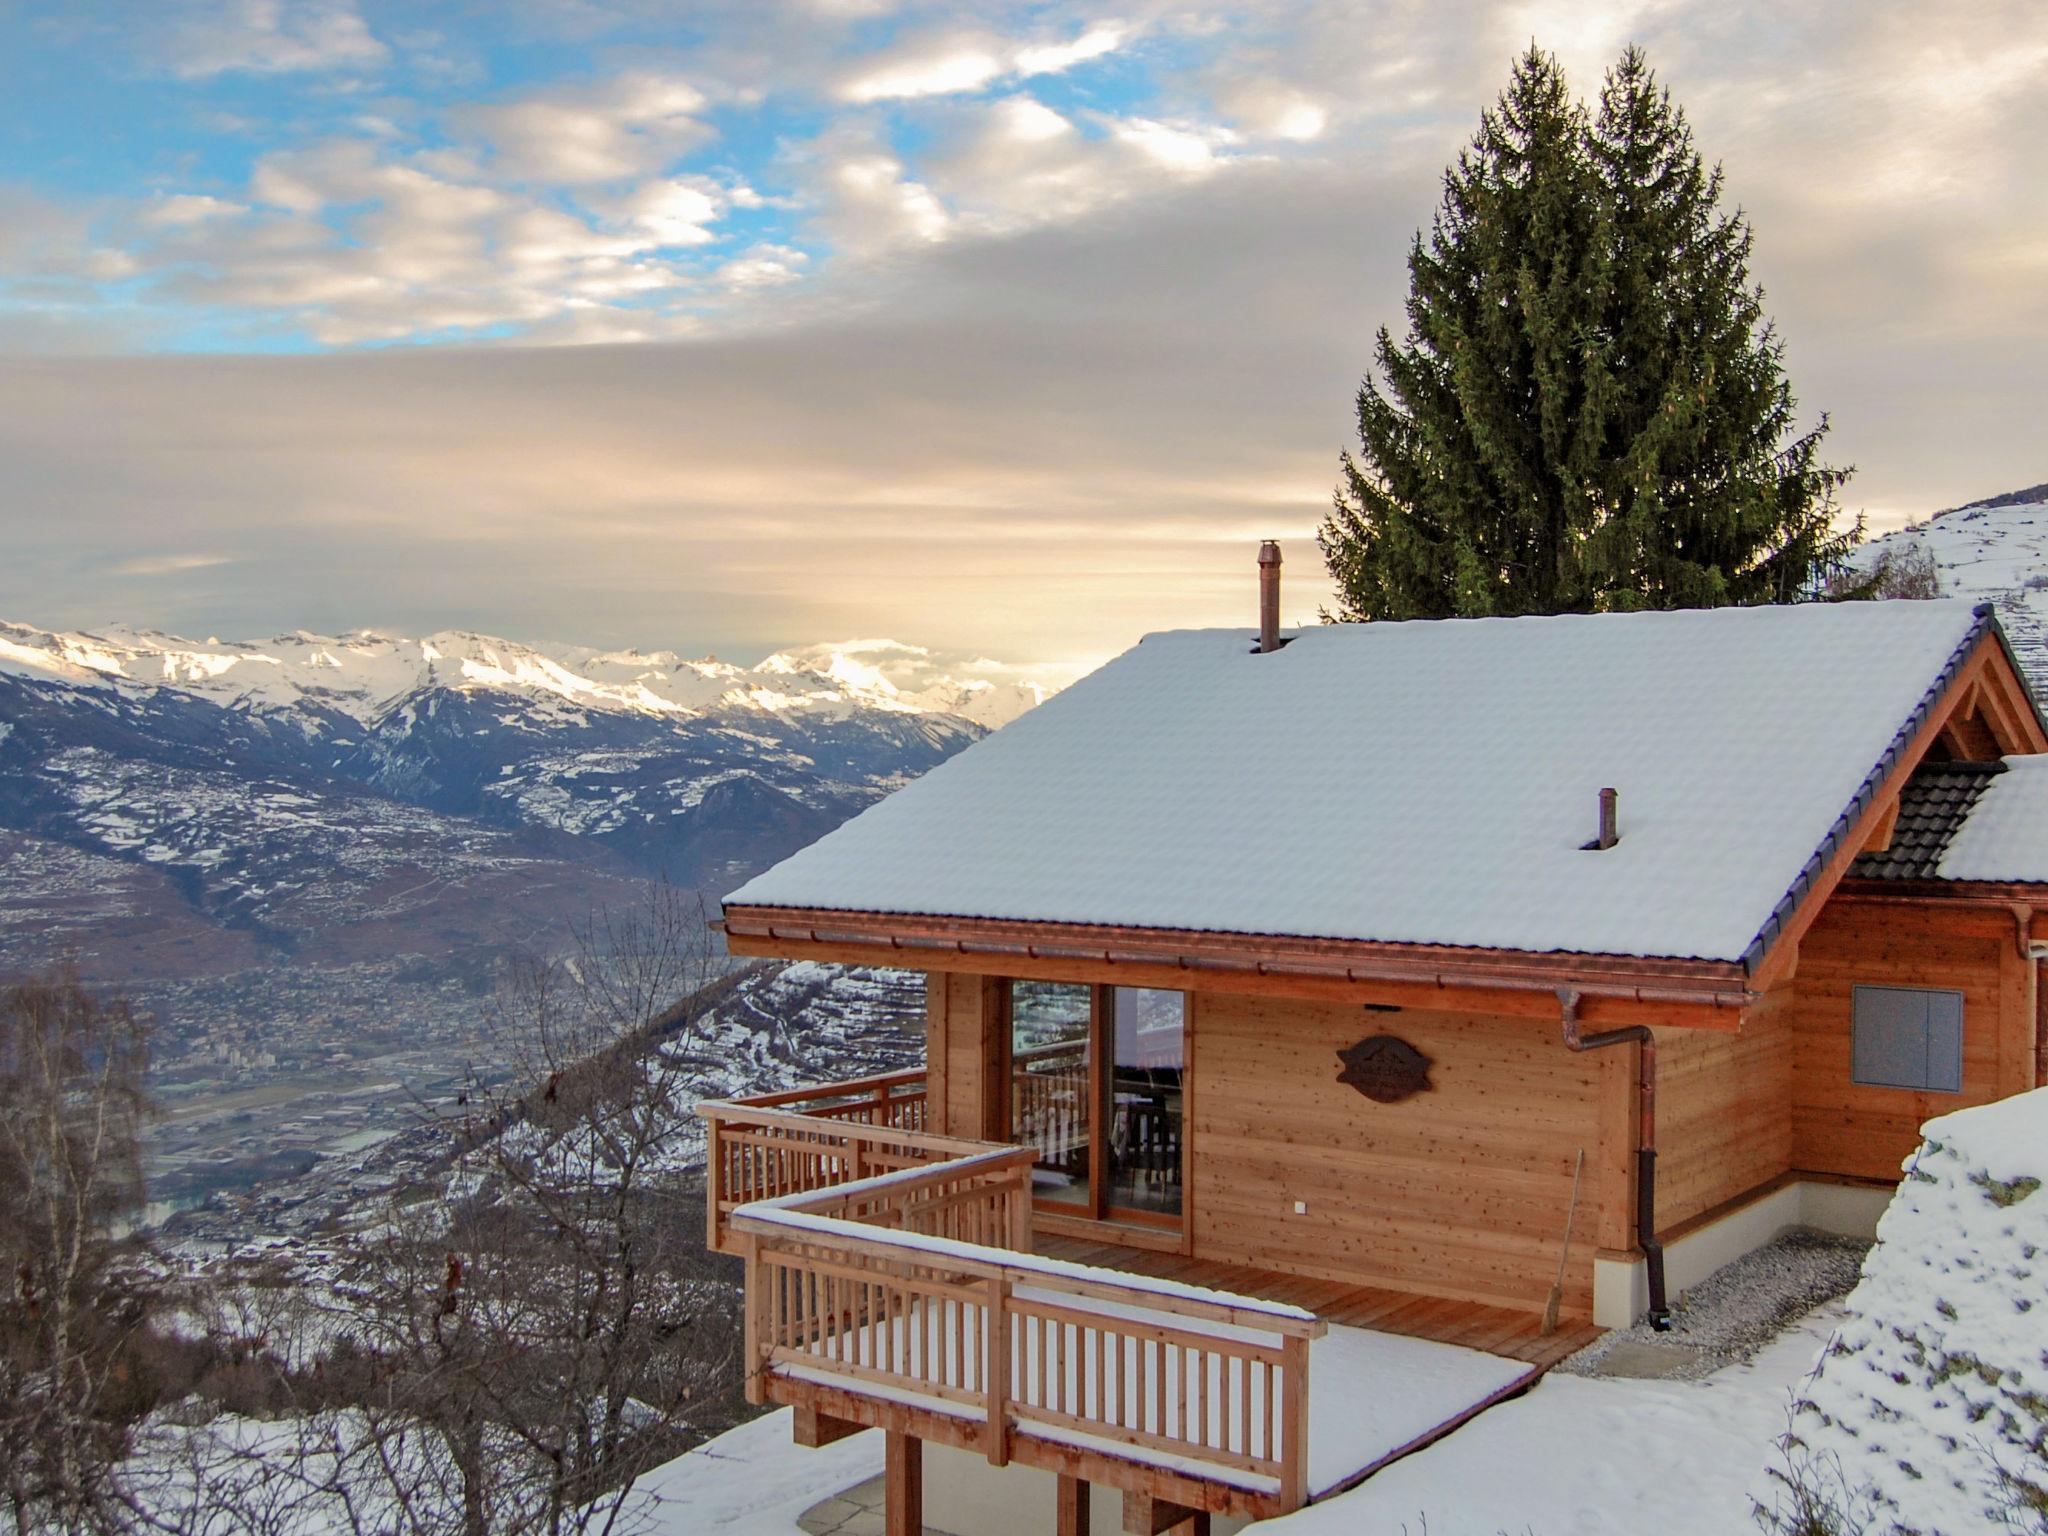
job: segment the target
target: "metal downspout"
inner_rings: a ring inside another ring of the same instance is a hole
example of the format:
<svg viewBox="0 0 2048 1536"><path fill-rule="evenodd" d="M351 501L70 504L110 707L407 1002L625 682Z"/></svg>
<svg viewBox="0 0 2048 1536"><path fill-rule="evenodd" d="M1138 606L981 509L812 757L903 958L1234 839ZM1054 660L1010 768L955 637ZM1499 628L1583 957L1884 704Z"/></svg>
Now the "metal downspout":
<svg viewBox="0 0 2048 1536"><path fill-rule="evenodd" d="M1570 1050L1584 1052L1627 1043L1637 1043L1637 1081L1639 1101L1639 1126L1637 1158L1636 1238L1646 1262L1649 1291L1649 1321L1656 1331L1668 1331L1672 1322L1667 1300L1663 1249L1655 1234L1656 1119L1655 1115L1656 1045L1653 1032L1647 1025L1636 1025L1582 1035L1579 1026L1580 993L1574 989L1560 989L1558 994L1561 1010L1563 1041Z"/></svg>

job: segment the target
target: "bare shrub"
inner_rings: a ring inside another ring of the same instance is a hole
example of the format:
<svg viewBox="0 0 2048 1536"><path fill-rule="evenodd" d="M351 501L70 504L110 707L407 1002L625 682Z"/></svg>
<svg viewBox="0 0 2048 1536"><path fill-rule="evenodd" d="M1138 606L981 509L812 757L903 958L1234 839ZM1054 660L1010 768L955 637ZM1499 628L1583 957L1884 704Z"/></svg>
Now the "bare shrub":
<svg viewBox="0 0 2048 1536"><path fill-rule="evenodd" d="M121 1237L121 1222L138 1211L144 1194L137 1140L146 1104L147 1031L124 1003L103 1001L62 970L18 982L0 993L0 1258L6 1291L0 1303L0 1492L18 1530L97 1531L120 1524L119 1502L113 1472L127 1450L132 1423L148 1406L165 1363L137 1347L146 1337L155 1286L135 1244Z"/></svg>
<svg viewBox="0 0 2048 1536"><path fill-rule="evenodd" d="M1829 600L1933 599L1943 595L1939 567L1933 555L1923 542L1897 542L1885 546L1867 566L1841 566L1828 578L1822 594Z"/></svg>
<svg viewBox="0 0 2048 1536"><path fill-rule="evenodd" d="M257 1350L241 1362L234 1392L245 1403L275 1393L273 1418L223 1417L166 1436L172 1449L155 1463L156 1487L136 1500L157 1530L177 1536L281 1536L305 1528L396 1536L545 1536L630 1529L643 1514L630 1495L635 1478L738 1417L740 1321L736 1287L705 1253L698 1144L684 1053L721 964L698 902L661 887L638 909L595 916L567 955L521 960L499 999L493 1030L500 1058L476 1082L510 1081L506 1090L472 1087L449 1125L457 1150L443 1189L394 1196L365 1228L337 1242L335 1299L308 1318L221 1318L220 1332L321 1338L310 1361Z"/></svg>

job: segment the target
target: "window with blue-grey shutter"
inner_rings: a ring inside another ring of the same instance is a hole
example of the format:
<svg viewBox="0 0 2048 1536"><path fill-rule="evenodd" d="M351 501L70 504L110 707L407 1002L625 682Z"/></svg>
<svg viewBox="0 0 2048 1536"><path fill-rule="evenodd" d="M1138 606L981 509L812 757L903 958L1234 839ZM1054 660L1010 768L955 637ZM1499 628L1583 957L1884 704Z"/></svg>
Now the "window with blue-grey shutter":
<svg viewBox="0 0 2048 1536"><path fill-rule="evenodd" d="M1951 1093L1961 1092L1963 995L1961 991L1855 986L1852 1003L1852 1081L1862 1085Z"/></svg>

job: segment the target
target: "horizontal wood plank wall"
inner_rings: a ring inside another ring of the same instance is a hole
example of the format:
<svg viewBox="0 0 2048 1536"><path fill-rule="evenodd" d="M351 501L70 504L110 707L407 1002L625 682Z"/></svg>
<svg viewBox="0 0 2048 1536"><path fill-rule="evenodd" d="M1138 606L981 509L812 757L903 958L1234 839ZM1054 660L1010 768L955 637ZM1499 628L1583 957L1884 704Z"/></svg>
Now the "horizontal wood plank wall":
<svg viewBox="0 0 2048 1536"><path fill-rule="evenodd" d="M1790 1014L1795 1039L1794 1164L1800 1170L1893 1181L1919 1141L1919 1126L1935 1116L2025 1090L2031 1058L2026 1032L2025 972L2016 947L2014 919L2002 911L1935 903L1887 904L1838 897L1831 901L1804 941ZM1964 993L1963 1092L1948 1094L1859 1086L1851 1082L1851 989L1858 984L1957 989Z"/></svg>
<svg viewBox="0 0 2048 1536"><path fill-rule="evenodd" d="M1196 1258L1540 1310L1556 1274L1579 1148L1588 1155L1563 1306L1568 1313L1588 1316L1603 1184L1597 1173L1604 1064L1564 1049L1556 1024L1539 1020L1415 1011L1379 1013L1339 1004L1204 993L1201 997L1192 1109L1194 1251ZM1432 1090L1394 1105L1377 1104L1338 1080L1338 1050L1382 1032L1400 1036L1433 1059Z"/></svg>
<svg viewBox="0 0 2048 1536"><path fill-rule="evenodd" d="M1656 1226L1662 1231L1746 1193L1793 1168L1792 1087L1795 1065L1794 1030L1783 1009L1754 1020L1739 1037L1680 1029L1658 1030Z"/></svg>
<svg viewBox="0 0 2048 1536"><path fill-rule="evenodd" d="M927 1087L930 1128L940 1134L978 1140L999 1140L1005 1133L1002 1096L1007 1086L1003 1066L1006 1020L1002 982L995 978L967 974L927 972Z"/></svg>

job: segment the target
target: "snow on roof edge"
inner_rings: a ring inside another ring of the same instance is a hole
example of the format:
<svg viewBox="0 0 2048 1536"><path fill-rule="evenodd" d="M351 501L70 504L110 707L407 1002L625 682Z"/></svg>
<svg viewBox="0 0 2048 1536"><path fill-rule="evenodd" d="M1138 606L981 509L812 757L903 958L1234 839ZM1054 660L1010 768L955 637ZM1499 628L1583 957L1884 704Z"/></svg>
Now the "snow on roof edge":
<svg viewBox="0 0 2048 1536"><path fill-rule="evenodd" d="M1752 975L1812 889L1815 880L1839 850L1842 842L1893 772L1906 745L1917 735L1988 631L1998 636L2008 661L2025 686L1991 603L1985 602L1975 607L1976 623L1970 628L1830 829L1740 957L1744 969Z"/></svg>

